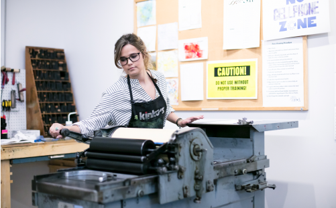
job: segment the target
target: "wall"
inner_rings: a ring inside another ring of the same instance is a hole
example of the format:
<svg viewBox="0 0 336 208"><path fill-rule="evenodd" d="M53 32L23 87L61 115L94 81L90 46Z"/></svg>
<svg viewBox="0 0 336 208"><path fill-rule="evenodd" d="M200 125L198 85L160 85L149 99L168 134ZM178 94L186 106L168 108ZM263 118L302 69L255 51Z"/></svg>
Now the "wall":
<svg viewBox="0 0 336 208"><path fill-rule="evenodd" d="M102 92L119 78L121 71L114 66L113 56L114 44L122 34L133 32L133 0L90 0L59 0L55 1L51 0L8 0L6 10L6 65L15 68L25 68L25 46L35 46L61 48L65 49L66 56L78 111L81 119L89 116L91 111L99 101ZM13 165L12 207L16 208L31 207L31 182L34 174L41 173L39 174L47 173L48 169L46 161L41 163L32 163L17 165Z"/></svg>
<svg viewBox="0 0 336 208"><path fill-rule="evenodd" d="M334 92L334 73L336 65L336 5L335 1L330 1L331 19L331 32L327 34L316 35L308 37L309 105L309 111L303 112L209 112L177 112L179 116L184 118L194 115L202 114L208 119L217 118L236 119L244 117L257 120L281 119L288 120L299 120L300 128L266 133L266 153L271 162L271 166L267 170L267 177L270 183L277 183L277 190L266 190L266 207L271 208L336 208L336 198L334 194L336 165L336 142L333 135ZM61 0L57 1L29 0L9 0L7 4L7 38L6 61L7 65L13 67L24 68L24 46L43 46L64 48L68 62L80 119L87 117L97 103L103 90L116 81L120 73L113 65L113 44L121 34L133 31L133 11L132 0L122 1L83 1L75 0L71 1ZM30 192L16 204L30 204ZM22 186L30 186L31 175L25 175L27 183L22 183ZM14 173L13 178L14 182L23 175ZM172 124L167 124L166 128L177 128ZM20 167L21 173L28 167ZM12 199L14 205L19 198ZM12 194L17 193L14 188Z"/></svg>

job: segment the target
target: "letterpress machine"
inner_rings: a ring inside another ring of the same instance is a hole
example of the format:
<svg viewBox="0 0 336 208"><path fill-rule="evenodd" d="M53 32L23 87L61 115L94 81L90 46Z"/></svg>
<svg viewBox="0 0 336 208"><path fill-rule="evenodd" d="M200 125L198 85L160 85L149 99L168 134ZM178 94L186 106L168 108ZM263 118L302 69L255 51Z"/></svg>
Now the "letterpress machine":
<svg viewBox="0 0 336 208"><path fill-rule="evenodd" d="M285 129L298 127L298 121L282 122L249 122L244 119L237 122L232 122L220 120L198 121L181 130L149 129L114 127L103 129L101 135L93 138L86 138L79 134L64 130L62 134L91 145L88 150L77 154L77 168L60 170L56 173L35 176L32 182L33 195L32 199L34 206L50 208L103 208L144 207L163 208L178 207L213 208L217 207L232 208L264 208L265 188L275 189L275 185L267 183L265 169L269 167L269 160L264 152L265 131Z"/></svg>

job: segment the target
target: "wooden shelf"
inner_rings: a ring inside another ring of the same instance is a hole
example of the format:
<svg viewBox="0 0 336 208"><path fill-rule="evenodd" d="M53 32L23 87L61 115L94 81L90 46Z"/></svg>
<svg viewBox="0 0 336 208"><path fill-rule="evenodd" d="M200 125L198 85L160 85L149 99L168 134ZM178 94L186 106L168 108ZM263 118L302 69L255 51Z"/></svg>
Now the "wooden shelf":
<svg viewBox="0 0 336 208"><path fill-rule="evenodd" d="M56 57L56 59L44 58L30 58L30 57L28 58L32 60L36 60L51 61L64 61L65 63L65 58L61 59L57 59Z"/></svg>
<svg viewBox="0 0 336 208"><path fill-rule="evenodd" d="M68 103L72 104L74 102L72 101L40 101L42 102L38 102L42 104L47 103L65 103L70 104Z"/></svg>
<svg viewBox="0 0 336 208"><path fill-rule="evenodd" d="M72 112L57 112L55 113L42 113L42 115L50 115L57 114L55 115L65 114L67 115Z"/></svg>
<svg viewBox="0 0 336 208"><path fill-rule="evenodd" d="M37 90L37 92L61 92L66 93L70 93L73 91L64 91L50 90Z"/></svg>
<svg viewBox="0 0 336 208"><path fill-rule="evenodd" d="M71 82L68 80L47 80L35 79L35 81L54 81L57 82L55 81L62 82Z"/></svg>
<svg viewBox="0 0 336 208"><path fill-rule="evenodd" d="M62 91L64 90L44 90L45 88L38 88L41 90L37 90L36 85L37 87L38 82L50 82L67 83L71 83L70 74L68 80L62 79L43 79L35 78L34 74L38 74L46 72L59 72L61 76L65 72L69 74L67 61L65 54L64 54L64 58L31 58L30 50L37 54L44 50L65 53L63 49L39 47L26 46L25 54L26 62L26 90L27 99L26 97L27 105L27 129L37 129L41 131L41 135L46 135L48 131L48 127L52 124L44 124L43 118L41 118L49 115L60 116L63 118L60 121L65 123L67 119L62 117L66 116L71 112L55 112L51 113L41 112L43 105L54 104L60 105L64 104L75 106L75 101L71 84L70 86L70 90ZM39 93L64 93L62 94L72 93L72 101L42 101L45 99L39 99ZM37 60L43 61L58 62L62 62L65 64L60 66L61 68L54 69L36 68L39 66L34 64L34 68L31 63ZM66 111L71 110L69 109L65 109ZM76 111L76 108L73 109ZM39 77L42 78L42 76ZM77 118L78 121L78 115Z"/></svg>
<svg viewBox="0 0 336 208"><path fill-rule="evenodd" d="M53 69L39 69L33 68L34 71L52 71L63 72L67 72L65 70Z"/></svg>

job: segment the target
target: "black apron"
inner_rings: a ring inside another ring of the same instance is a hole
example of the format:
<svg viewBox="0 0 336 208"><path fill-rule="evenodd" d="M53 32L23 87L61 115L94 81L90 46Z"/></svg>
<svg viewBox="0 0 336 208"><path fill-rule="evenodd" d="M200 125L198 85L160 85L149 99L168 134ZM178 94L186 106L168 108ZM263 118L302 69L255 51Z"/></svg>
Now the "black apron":
<svg viewBox="0 0 336 208"><path fill-rule="evenodd" d="M128 125L128 127L144 128L163 128L167 106L165 101L162 95L160 90L154 81L152 77L148 74L148 75L152 81L160 96L153 100L148 102L136 103L134 102L131 87L129 75L127 75L128 86L129 88L131 101L132 111L131 119Z"/></svg>

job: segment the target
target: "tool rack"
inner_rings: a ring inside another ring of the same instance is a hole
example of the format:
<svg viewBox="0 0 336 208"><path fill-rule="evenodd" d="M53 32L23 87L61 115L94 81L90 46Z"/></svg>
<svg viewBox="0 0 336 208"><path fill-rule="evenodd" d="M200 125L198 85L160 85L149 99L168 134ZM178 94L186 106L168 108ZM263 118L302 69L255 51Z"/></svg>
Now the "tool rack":
<svg viewBox="0 0 336 208"><path fill-rule="evenodd" d="M50 127L53 123L60 123L64 125L70 112L75 112L76 108L69 74L65 54L63 49L26 46L25 54L26 60L26 78L27 82L26 86L27 92L27 129L38 129L41 131L41 135L47 136L47 133ZM77 122L78 116L74 115L69 118L74 122Z"/></svg>

